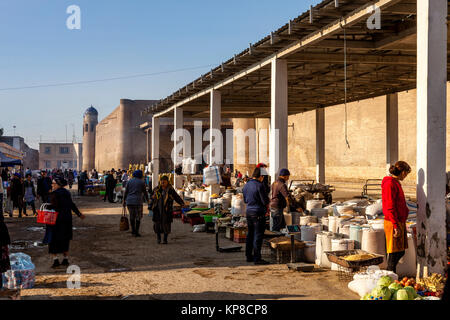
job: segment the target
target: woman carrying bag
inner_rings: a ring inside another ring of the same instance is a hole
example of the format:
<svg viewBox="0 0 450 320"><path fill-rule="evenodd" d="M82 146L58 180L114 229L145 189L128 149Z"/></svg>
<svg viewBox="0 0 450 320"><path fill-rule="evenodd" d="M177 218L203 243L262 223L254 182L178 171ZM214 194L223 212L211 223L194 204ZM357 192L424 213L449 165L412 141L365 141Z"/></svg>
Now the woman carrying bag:
<svg viewBox="0 0 450 320"><path fill-rule="evenodd" d="M46 225L46 231L43 243L48 244L49 252L53 257L54 263L53 261L52 269L60 266L69 266L68 258L70 241L73 237L72 224L72 210L79 218L84 219L85 217L78 209L74 202L72 200L70 192L65 188L67 185L67 181L62 178L55 178L52 185L53 191L50 195L50 200L51 204L47 207L48 209L55 210L58 214L55 225ZM61 264L60 263L57 256L59 254L63 254L63 260Z"/></svg>

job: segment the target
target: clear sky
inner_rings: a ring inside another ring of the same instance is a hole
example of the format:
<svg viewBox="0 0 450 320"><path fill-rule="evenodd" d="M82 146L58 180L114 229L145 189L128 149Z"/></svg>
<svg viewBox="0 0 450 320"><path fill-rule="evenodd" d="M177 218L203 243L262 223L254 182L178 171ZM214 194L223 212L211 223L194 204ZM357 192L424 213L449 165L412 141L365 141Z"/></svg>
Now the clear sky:
<svg viewBox="0 0 450 320"><path fill-rule="evenodd" d="M230 0L226 1L210 0L128 0L0 0L0 127L5 128L5 135L13 135L13 125L17 126L15 133L24 137L29 146L37 148L40 138L44 141L65 141L67 125L69 142L74 128L77 139L82 137L82 114L91 104L98 109L100 121L117 107L121 98L136 99L161 99L249 46L250 42L254 43L305 11L320 0ZM139 78L56 87L4 90L12 88L102 79L176 70L204 66L193 70ZM67 7L74 4L81 8L81 30L70 30L66 27Z"/></svg>

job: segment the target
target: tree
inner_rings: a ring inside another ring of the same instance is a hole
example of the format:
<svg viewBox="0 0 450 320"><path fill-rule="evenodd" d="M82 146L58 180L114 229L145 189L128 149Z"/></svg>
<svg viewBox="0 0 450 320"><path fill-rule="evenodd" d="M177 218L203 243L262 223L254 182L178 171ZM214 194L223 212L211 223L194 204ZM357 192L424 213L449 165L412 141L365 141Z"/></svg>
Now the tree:
<svg viewBox="0 0 450 320"><path fill-rule="evenodd" d="M3 135L4 131L4 129L2 128L0 128L0 137Z"/></svg>

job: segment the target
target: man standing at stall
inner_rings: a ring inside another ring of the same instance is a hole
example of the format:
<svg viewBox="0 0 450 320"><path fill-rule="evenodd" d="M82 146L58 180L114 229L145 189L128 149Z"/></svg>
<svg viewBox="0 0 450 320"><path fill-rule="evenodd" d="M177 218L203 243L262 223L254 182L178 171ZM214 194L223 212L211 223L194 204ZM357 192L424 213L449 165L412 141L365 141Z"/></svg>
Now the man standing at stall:
<svg viewBox="0 0 450 320"><path fill-rule="evenodd" d="M266 224L265 215L267 211L267 207L270 201L263 183L264 177L261 173L261 168L256 168L253 173L252 178L243 188L244 200L247 206L246 215L248 227L248 232L246 240L246 252L247 262L253 262L257 265L264 265L269 263L261 259L261 250Z"/></svg>
<svg viewBox="0 0 450 320"><path fill-rule="evenodd" d="M285 223L283 213L284 209L289 206L290 200L290 195L286 184L290 177L290 173L288 169L281 169L279 175L278 179L272 184L272 188L270 206L270 211L273 222L272 231L279 231L286 226Z"/></svg>

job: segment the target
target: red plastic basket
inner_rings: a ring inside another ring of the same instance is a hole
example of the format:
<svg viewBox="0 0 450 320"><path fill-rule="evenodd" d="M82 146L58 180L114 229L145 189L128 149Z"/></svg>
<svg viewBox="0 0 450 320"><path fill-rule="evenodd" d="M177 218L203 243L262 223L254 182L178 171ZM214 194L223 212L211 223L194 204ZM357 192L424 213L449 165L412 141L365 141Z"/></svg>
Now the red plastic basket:
<svg viewBox="0 0 450 320"><path fill-rule="evenodd" d="M37 223L49 225L55 225L58 216L58 212L46 209L47 208L41 208L41 210L38 210Z"/></svg>

